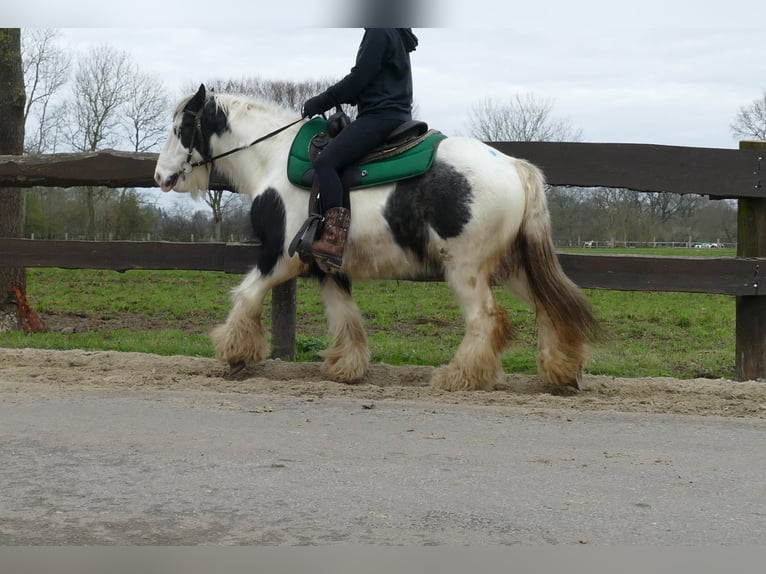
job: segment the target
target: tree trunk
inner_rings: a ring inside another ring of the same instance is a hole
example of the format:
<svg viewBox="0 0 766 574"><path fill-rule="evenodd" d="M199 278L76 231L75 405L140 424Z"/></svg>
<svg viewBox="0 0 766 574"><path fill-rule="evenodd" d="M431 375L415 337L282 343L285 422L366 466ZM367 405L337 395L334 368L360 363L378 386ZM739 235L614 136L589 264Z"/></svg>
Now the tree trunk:
<svg viewBox="0 0 766 574"><path fill-rule="evenodd" d="M24 132L24 116L25 94L21 55L21 42L20 29L12 28L0 28L0 154L19 155L23 154ZM30 309L26 299L26 269L19 267L0 268L0 332L11 330L39 331L46 329L41 319ZM19 188L0 188L0 237L23 237L23 191Z"/></svg>
<svg viewBox="0 0 766 574"><path fill-rule="evenodd" d="M96 220L95 197L95 191L93 187L87 187L86 190L87 223L86 234L86 239L92 240L96 240Z"/></svg>

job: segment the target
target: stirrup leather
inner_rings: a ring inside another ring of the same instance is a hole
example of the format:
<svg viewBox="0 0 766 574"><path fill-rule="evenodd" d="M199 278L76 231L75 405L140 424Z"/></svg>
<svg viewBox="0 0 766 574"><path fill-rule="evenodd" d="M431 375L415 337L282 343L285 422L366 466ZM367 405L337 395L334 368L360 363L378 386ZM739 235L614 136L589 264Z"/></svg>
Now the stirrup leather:
<svg viewBox="0 0 766 574"><path fill-rule="evenodd" d="M303 263L308 263L312 262L314 258L312 254L312 245L316 239L319 228L323 220L322 216L316 213L312 213L302 225L291 242L288 251L290 257L294 256L297 251L300 259Z"/></svg>

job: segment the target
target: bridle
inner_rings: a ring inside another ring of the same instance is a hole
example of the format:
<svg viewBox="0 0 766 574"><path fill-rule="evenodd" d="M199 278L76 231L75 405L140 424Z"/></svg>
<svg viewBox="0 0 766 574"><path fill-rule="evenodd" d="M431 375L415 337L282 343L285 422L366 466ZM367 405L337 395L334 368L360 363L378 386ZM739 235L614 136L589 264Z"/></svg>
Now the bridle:
<svg viewBox="0 0 766 574"><path fill-rule="evenodd" d="M193 170L193 168L203 164L212 163L212 159L208 161L191 162L191 158L193 154L195 143L195 139L198 135L201 145L204 140L201 123L201 117L204 106L196 112L193 112L189 110L183 110L183 114L190 114L194 116L194 128L189 146L186 160L181 165L181 171L178 173L183 173L187 175Z"/></svg>
<svg viewBox="0 0 766 574"><path fill-rule="evenodd" d="M277 135L283 131L301 122L304 118L302 117L267 134L258 138L250 143L204 159L195 162L191 162L191 158L194 150L195 140L198 136L201 144L204 140L202 131L201 118L204 108L204 104L198 111L183 110L183 114L190 114L194 116L194 129L188 150L186 161L182 163L180 172L175 175L182 173L186 175L190 174L194 168L203 165L213 164L217 160L248 148Z"/></svg>

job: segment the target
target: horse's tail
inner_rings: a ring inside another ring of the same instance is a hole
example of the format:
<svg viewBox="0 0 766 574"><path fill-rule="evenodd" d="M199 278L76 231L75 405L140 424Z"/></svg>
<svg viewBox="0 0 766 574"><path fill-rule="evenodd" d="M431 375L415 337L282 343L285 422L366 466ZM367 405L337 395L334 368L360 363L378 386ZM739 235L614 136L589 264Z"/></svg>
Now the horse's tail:
<svg viewBox="0 0 766 574"><path fill-rule="evenodd" d="M575 345L595 341L600 333L600 327L588 301L576 285L566 276L557 257L552 239L551 221L545 193L545 180L541 171L534 165L524 160L514 159L526 198L525 210L521 226L514 245L511 265L517 269L519 264L526 275L527 291L536 309L542 308L562 338Z"/></svg>

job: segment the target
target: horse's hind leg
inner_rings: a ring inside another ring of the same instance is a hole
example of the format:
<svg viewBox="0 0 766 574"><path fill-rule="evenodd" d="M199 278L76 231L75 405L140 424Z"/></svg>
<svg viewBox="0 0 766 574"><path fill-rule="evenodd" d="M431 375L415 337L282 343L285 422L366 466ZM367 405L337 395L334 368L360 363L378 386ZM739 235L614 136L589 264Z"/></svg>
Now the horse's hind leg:
<svg viewBox="0 0 766 574"><path fill-rule="evenodd" d="M578 389L582 374L582 370L587 354L587 343L583 338L574 336L563 325L558 329L543 306L535 305L529 291L526 275L523 271L519 270L508 280L508 285L514 293L536 311L536 321L538 341L537 363L539 376L546 384L561 388Z"/></svg>
<svg viewBox="0 0 766 574"><path fill-rule="evenodd" d="M432 376L431 385L437 388L449 391L468 390L491 390L502 375L501 355L511 335L511 327L506 311L498 305L492 291L488 277L482 276L477 272L474 276L458 276L454 273L448 273L448 281L460 304L466 324L466 333L456 353L448 365L438 368Z"/></svg>
<svg viewBox="0 0 766 574"><path fill-rule="evenodd" d="M576 390L580 388L583 366L586 360L587 348L584 341L567 339L557 330L547 313L538 311L537 317L538 337L538 352L537 357L538 371L543 381L558 388Z"/></svg>
<svg viewBox="0 0 766 574"><path fill-rule="evenodd" d="M325 359L320 370L333 381L349 383L358 381L364 377L369 367L370 354L365 333L363 329L360 311L351 296L350 284L344 276L324 275L321 284L321 293L327 314L329 331L333 338L332 345L320 354Z"/></svg>

